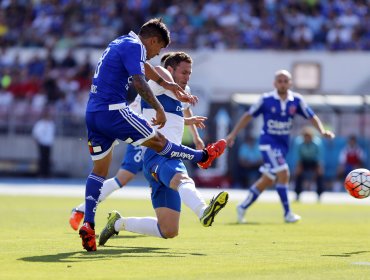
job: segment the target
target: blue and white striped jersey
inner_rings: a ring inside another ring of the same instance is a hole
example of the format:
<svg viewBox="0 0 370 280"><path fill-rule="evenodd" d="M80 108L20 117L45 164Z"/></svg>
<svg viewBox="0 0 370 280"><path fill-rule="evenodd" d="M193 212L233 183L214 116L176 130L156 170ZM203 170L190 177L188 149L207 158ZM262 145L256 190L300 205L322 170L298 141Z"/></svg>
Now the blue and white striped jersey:
<svg viewBox="0 0 370 280"><path fill-rule="evenodd" d="M281 100L276 90L263 94L257 103L250 108L248 113L254 117L258 117L261 113L263 117L263 125L260 137L260 145L270 145L274 147L279 147L287 152L289 145L289 137L291 133L293 120L297 113L306 119L311 119L314 115L313 111L304 101L301 95L292 91L288 90L288 96L286 100Z"/></svg>
<svg viewBox="0 0 370 280"><path fill-rule="evenodd" d="M89 100L87 106L87 112L104 111L108 110L108 106L114 104L118 104L126 102L127 94L128 89L132 80L132 75L144 75L145 73L144 64L146 60L146 50L139 38L134 32L130 32L129 34L118 38L111 42L105 50L99 60L96 67L91 86Z"/></svg>

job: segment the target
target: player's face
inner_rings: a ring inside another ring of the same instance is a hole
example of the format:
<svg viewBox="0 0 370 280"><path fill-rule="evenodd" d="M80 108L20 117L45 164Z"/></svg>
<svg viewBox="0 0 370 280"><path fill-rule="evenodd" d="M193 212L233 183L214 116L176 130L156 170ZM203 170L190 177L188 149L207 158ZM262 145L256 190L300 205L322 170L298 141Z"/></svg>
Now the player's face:
<svg viewBox="0 0 370 280"><path fill-rule="evenodd" d="M274 85L278 92L279 93L286 93L291 86L291 81L288 76L282 75L278 75L275 80Z"/></svg>
<svg viewBox="0 0 370 280"><path fill-rule="evenodd" d="M192 71L192 64L184 61L183 61L174 69L171 70L173 71L170 71L173 77L175 82L183 89L185 89L186 85L187 85L191 75Z"/></svg>
<svg viewBox="0 0 370 280"><path fill-rule="evenodd" d="M149 60L156 56L160 54L161 49L165 47L163 42L159 40L155 37L152 37L149 41L148 45L146 46L147 54L147 59Z"/></svg>

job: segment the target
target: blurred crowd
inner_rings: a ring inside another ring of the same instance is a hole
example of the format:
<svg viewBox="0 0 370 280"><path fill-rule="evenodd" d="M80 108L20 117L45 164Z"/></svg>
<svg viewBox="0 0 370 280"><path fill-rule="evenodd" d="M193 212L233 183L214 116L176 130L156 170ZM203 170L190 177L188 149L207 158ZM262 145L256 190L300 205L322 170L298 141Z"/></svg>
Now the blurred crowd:
<svg viewBox="0 0 370 280"><path fill-rule="evenodd" d="M125 0L102 1L94 0L53 0L49 1L39 0L2 0L0 6L0 46L5 47L17 46L28 47L68 48L75 47L103 47L112 39L131 30L137 31L146 20L153 17L162 17L171 30L173 48L198 49L259 49L298 50L302 49L359 50L370 50L370 0L262 0L191 0L187 1L175 0Z"/></svg>
<svg viewBox="0 0 370 280"><path fill-rule="evenodd" d="M156 1L152 0L101 1L95 0L32 0L2 0L0 5L0 132L8 123L21 124L33 123L38 119L47 105L51 105L56 112L66 114L69 123L80 123L83 118L85 105L93 68L88 57L76 59L76 48L103 48L113 39L132 30L137 31L146 20L153 17L162 17L171 31L171 48L192 49L229 49L320 50L370 50L370 0L300 0L266 0L262 1L252 0L191 0L187 1L173 0ZM22 61L18 55L8 56L6 51L13 47L30 49L36 47L44 49L47 54L41 56L36 53L27 61ZM64 57L55 58L55 52L61 50L65 53Z"/></svg>

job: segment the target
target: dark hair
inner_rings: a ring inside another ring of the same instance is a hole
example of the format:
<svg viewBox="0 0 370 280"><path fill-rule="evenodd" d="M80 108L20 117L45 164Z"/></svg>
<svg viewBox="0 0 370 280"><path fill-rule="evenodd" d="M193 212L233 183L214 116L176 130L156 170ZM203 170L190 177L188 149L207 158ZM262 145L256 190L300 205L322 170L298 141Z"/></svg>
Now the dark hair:
<svg viewBox="0 0 370 280"><path fill-rule="evenodd" d="M166 59L170 56L174 54L174 52L168 52L164 54L163 54L160 60L160 64L163 65L164 65Z"/></svg>
<svg viewBox="0 0 370 280"><path fill-rule="evenodd" d="M187 53L183 52L173 52L172 54L165 59L164 68L166 68L169 66L170 66L175 69L181 62L185 62L192 63L192 59Z"/></svg>
<svg viewBox="0 0 370 280"><path fill-rule="evenodd" d="M163 23L161 18L155 18L146 22L141 28L139 34L141 36L144 38L157 37L159 40L164 42L166 48L169 45L170 41L170 33L166 25Z"/></svg>

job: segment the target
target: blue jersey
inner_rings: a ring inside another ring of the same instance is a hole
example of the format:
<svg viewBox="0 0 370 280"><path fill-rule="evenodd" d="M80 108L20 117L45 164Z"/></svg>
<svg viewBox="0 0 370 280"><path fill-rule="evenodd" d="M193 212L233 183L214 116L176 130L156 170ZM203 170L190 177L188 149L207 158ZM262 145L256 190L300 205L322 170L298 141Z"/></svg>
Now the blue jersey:
<svg viewBox="0 0 370 280"><path fill-rule="evenodd" d="M287 99L285 101L281 100L276 90L268 93L264 93L258 102L249 109L249 114L256 117L262 113L264 122L260 137L260 146L268 145L282 149L283 154L287 153L289 145L289 137L291 133L293 120L297 113L307 119L311 119L314 115L313 111L303 100L301 95L289 90Z"/></svg>
<svg viewBox="0 0 370 280"><path fill-rule="evenodd" d="M146 50L139 38L134 32L130 32L129 35L121 36L110 43L103 53L98 62L94 74L90 91L86 112L106 111L118 104L126 103L128 89L132 80L132 75L145 75L144 65L146 58Z"/></svg>

